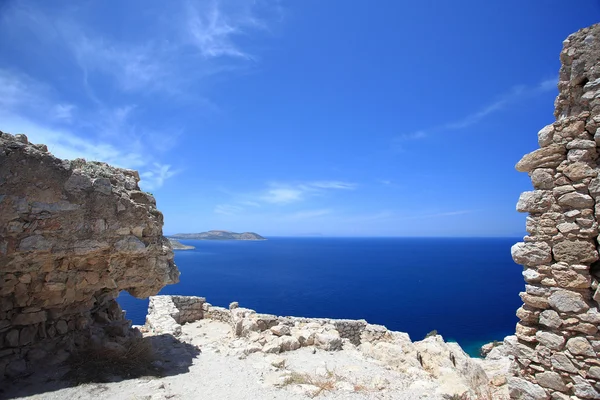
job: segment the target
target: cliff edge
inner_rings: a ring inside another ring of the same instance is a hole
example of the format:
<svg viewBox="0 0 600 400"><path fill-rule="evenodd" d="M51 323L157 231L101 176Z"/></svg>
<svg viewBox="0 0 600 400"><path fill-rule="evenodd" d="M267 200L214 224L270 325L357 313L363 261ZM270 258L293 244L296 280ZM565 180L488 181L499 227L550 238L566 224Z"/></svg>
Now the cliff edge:
<svg viewBox="0 0 600 400"><path fill-rule="evenodd" d="M137 297L147 297L156 293L164 286L178 281L179 273L173 261L173 253L168 240L162 235L163 215L158 211L153 196L138 189L139 176L137 171L115 168L101 162L87 162L81 158L71 161L58 159L49 153L45 145L30 144L25 135L0 133L0 377L20 377L42 360L59 363L72 352L90 345L100 346L131 334L129 324L115 299L122 289Z"/></svg>

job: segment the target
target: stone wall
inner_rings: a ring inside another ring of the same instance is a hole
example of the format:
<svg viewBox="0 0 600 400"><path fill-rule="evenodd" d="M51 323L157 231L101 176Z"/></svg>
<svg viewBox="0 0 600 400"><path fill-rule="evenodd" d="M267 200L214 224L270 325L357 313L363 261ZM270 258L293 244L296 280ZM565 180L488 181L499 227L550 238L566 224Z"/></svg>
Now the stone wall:
<svg viewBox="0 0 600 400"><path fill-rule="evenodd" d="M230 328L230 335L219 343L207 344L207 348L215 349L226 354L244 358L254 353L268 355L285 353L309 347L314 354L317 350L331 352L346 350L358 351L352 354L373 359L379 364L400 372L407 383L417 379L426 382L443 382L442 392L456 395L463 394L461 398L476 399L506 399L504 381L492 385L480 362L467 356L457 343L445 343L441 336L437 335L413 343L406 333L389 331L385 326L369 324L364 320L292 317L264 314L239 306L237 302L231 303L229 309L212 306L203 297L173 296L152 296L145 325L142 329L149 335L169 334L177 336L181 342L198 343L194 334L215 321L226 322ZM204 321L192 329L184 329L181 315L187 309L188 323L194 318Z"/></svg>
<svg viewBox="0 0 600 400"><path fill-rule="evenodd" d="M18 376L43 359L45 364L64 361L71 351L91 344L100 346L131 334L130 326L115 299L122 289L137 297L145 297L157 293L164 285L177 282L179 274L174 264L170 244L162 235L163 216L156 208L155 200L151 195L140 190L138 186L139 177L136 171L114 168L106 164L78 159L71 161L58 159L50 154L45 146L30 144L24 135L12 135L0 132L0 378Z"/></svg>
<svg viewBox="0 0 600 400"><path fill-rule="evenodd" d="M518 201L517 211L530 213L526 221L527 236L512 248L513 259L524 266L525 291L520 294L524 304L516 313L520 320L516 328L516 341L512 344L514 377L509 380L511 396L516 399L600 399L600 334L598 330L600 319L598 281L600 277L600 268L598 252L598 223L600 219L600 187L598 147L600 142L600 25L594 25L568 37L560 54L561 66L558 87L560 92L556 100L555 122L543 128L538 134L539 149L523 157L516 166L518 171L529 173L535 190L522 193Z"/></svg>

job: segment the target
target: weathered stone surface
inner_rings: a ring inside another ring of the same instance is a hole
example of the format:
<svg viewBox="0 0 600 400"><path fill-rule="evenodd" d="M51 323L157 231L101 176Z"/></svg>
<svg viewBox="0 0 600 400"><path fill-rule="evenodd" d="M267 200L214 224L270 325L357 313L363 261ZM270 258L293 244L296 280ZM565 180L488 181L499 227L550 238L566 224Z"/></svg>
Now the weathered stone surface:
<svg viewBox="0 0 600 400"><path fill-rule="evenodd" d="M564 207L576 208L577 209L590 208L594 206L594 201L589 195L583 194L576 192L571 192L558 197L558 204Z"/></svg>
<svg viewBox="0 0 600 400"><path fill-rule="evenodd" d="M551 363L554 368L558 370L563 371L570 373L577 373L578 369L574 365L570 359L563 353L555 353L551 358Z"/></svg>
<svg viewBox="0 0 600 400"><path fill-rule="evenodd" d="M568 340L566 346L570 353L574 355L579 355L592 357L597 356L591 345L587 339L583 337L575 337Z"/></svg>
<svg viewBox="0 0 600 400"><path fill-rule="evenodd" d="M566 392L568 389L564 382L562 378L558 373L554 372L546 371L548 372L539 373L535 374L536 381L540 386L563 392Z"/></svg>
<svg viewBox="0 0 600 400"><path fill-rule="evenodd" d="M582 295L580 293L564 290L559 289L552 293L548 299L549 301L549 305L560 312L570 312L577 313L586 311L589 307L583 299Z"/></svg>
<svg viewBox="0 0 600 400"><path fill-rule="evenodd" d="M511 254L514 261L519 264L529 266L535 266L544 264L552 261L551 247L547 243L543 242L527 243L521 242L511 246Z"/></svg>
<svg viewBox="0 0 600 400"><path fill-rule="evenodd" d="M561 336L548 332L542 331L538 331L535 335L539 343L543 345L552 350L561 350L566 340ZM544 386L547 387L549 386Z"/></svg>
<svg viewBox="0 0 600 400"><path fill-rule="evenodd" d="M16 372L25 364L25 369L43 363L38 352L29 352L28 347L44 339L64 347L69 342L61 336L67 335L80 346L84 346L94 336L128 334L128 323L114 299L122 289L138 297L145 297L158 292L164 285L179 281L169 242L162 235L163 218L150 195L139 196L138 172L111 167L103 163L78 160L69 161L56 158L43 146L29 144L24 135L18 137L0 132L0 316L2 330L9 330L3 342L13 348L24 348L17 353L25 359L11 364ZM10 321L11 330L4 321Z"/></svg>
<svg viewBox="0 0 600 400"><path fill-rule="evenodd" d="M516 164L515 168L520 172L529 172L536 168L551 167L557 167L566 157L566 147L559 144L553 144L534 151L526 155Z"/></svg>
<svg viewBox="0 0 600 400"><path fill-rule="evenodd" d="M508 380L509 392L511 399L530 400L548 400L550 397L543 388L528 381L527 380L515 377L510 377Z"/></svg>
<svg viewBox="0 0 600 400"><path fill-rule="evenodd" d="M591 167L586 163L582 162L574 162L566 167L563 172L567 177L573 181L578 181L588 177L596 177L598 174L596 170ZM595 142L589 141L587 141L593 143Z"/></svg>
<svg viewBox="0 0 600 400"><path fill-rule="evenodd" d="M581 240L565 240L554 245L552 252L556 261L563 261L571 264L584 263L591 263L598 260L598 253L593 243Z"/></svg>
<svg viewBox="0 0 600 400"><path fill-rule="evenodd" d="M534 188L538 190L547 190L552 189L554 185L553 170L545 168L539 168L532 171L530 175Z"/></svg>
<svg viewBox="0 0 600 400"><path fill-rule="evenodd" d="M541 147L545 147L553 143L554 127L552 124L550 124L541 129L538 133L538 142L540 146Z"/></svg>
<svg viewBox="0 0 600 400"><path fill-rule="evenodd" d="M578 375L574 375L572 378L575 384L573 387L574 394L580 398L587 399L600 399L600 392L596 391L592 385L587 381Z"/></svg>
<svg viewBox="0 0 600 400"><path fill-rule="evenodd" d="M524 192L521 194L516 207L517 211L522 212L538 213L542 213L549 210L551 206L554 202L554 197L551 191L543 190L534 190L536 191Z"/></svg>

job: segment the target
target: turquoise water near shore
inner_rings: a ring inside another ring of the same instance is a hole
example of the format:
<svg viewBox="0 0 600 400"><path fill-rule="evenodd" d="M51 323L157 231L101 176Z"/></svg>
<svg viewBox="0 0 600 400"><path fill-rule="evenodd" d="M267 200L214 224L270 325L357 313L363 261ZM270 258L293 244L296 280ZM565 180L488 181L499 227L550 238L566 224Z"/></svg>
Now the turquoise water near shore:
<svg viewBox="0 0 600 400"><path fill-rule="evenodd" d="M522 268L511 260L510 247L521 238L303 238L275 237L265 241L214 241L180 240L184 244L195 246L195 250L175 251L175 261L181 272L181 282L164 288L160 294L174 294L203 296L213 305L226 306L232 301L239 301L240 305L265 313L296 316L365 319L371 323L384 325L390 329L409 333L412 340L420 340L434 328L447 340L457 341L468 354L476 356L481 345L513 333L517 319L514 313L521 303L518 293L523 290ZM148 302L122 293L118 300L134 324L144 324Z"/></svg>

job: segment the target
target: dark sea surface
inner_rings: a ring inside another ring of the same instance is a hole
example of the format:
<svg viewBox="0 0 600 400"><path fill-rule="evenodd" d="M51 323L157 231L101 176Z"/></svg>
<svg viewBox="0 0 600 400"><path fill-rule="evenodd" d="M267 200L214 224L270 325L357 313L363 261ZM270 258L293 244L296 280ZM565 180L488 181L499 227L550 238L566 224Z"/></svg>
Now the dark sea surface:
<svg viewBox="0 0 600 400"><path fill-rule="evenodd" d="M515 312L521 303L518 293L523 290L522 268L511 260L510 247L521 238L305 238L275 237L265 241L215 241L181 240L183 244L194 245L196 250L175 251L175 261L181 272L181 282L164 288L160 294L195 295L205 297L210 304L226 307L233 301L262 313L296 316L365 319L370 323L381 324L392 330L408 332L412 340L420 340L434 328L447 340L457 341L470 355L477 355L482 344L513 334L517 320ZM144 324L148 301L136 299L123 292L118 300L134 324Z"/></svg>

